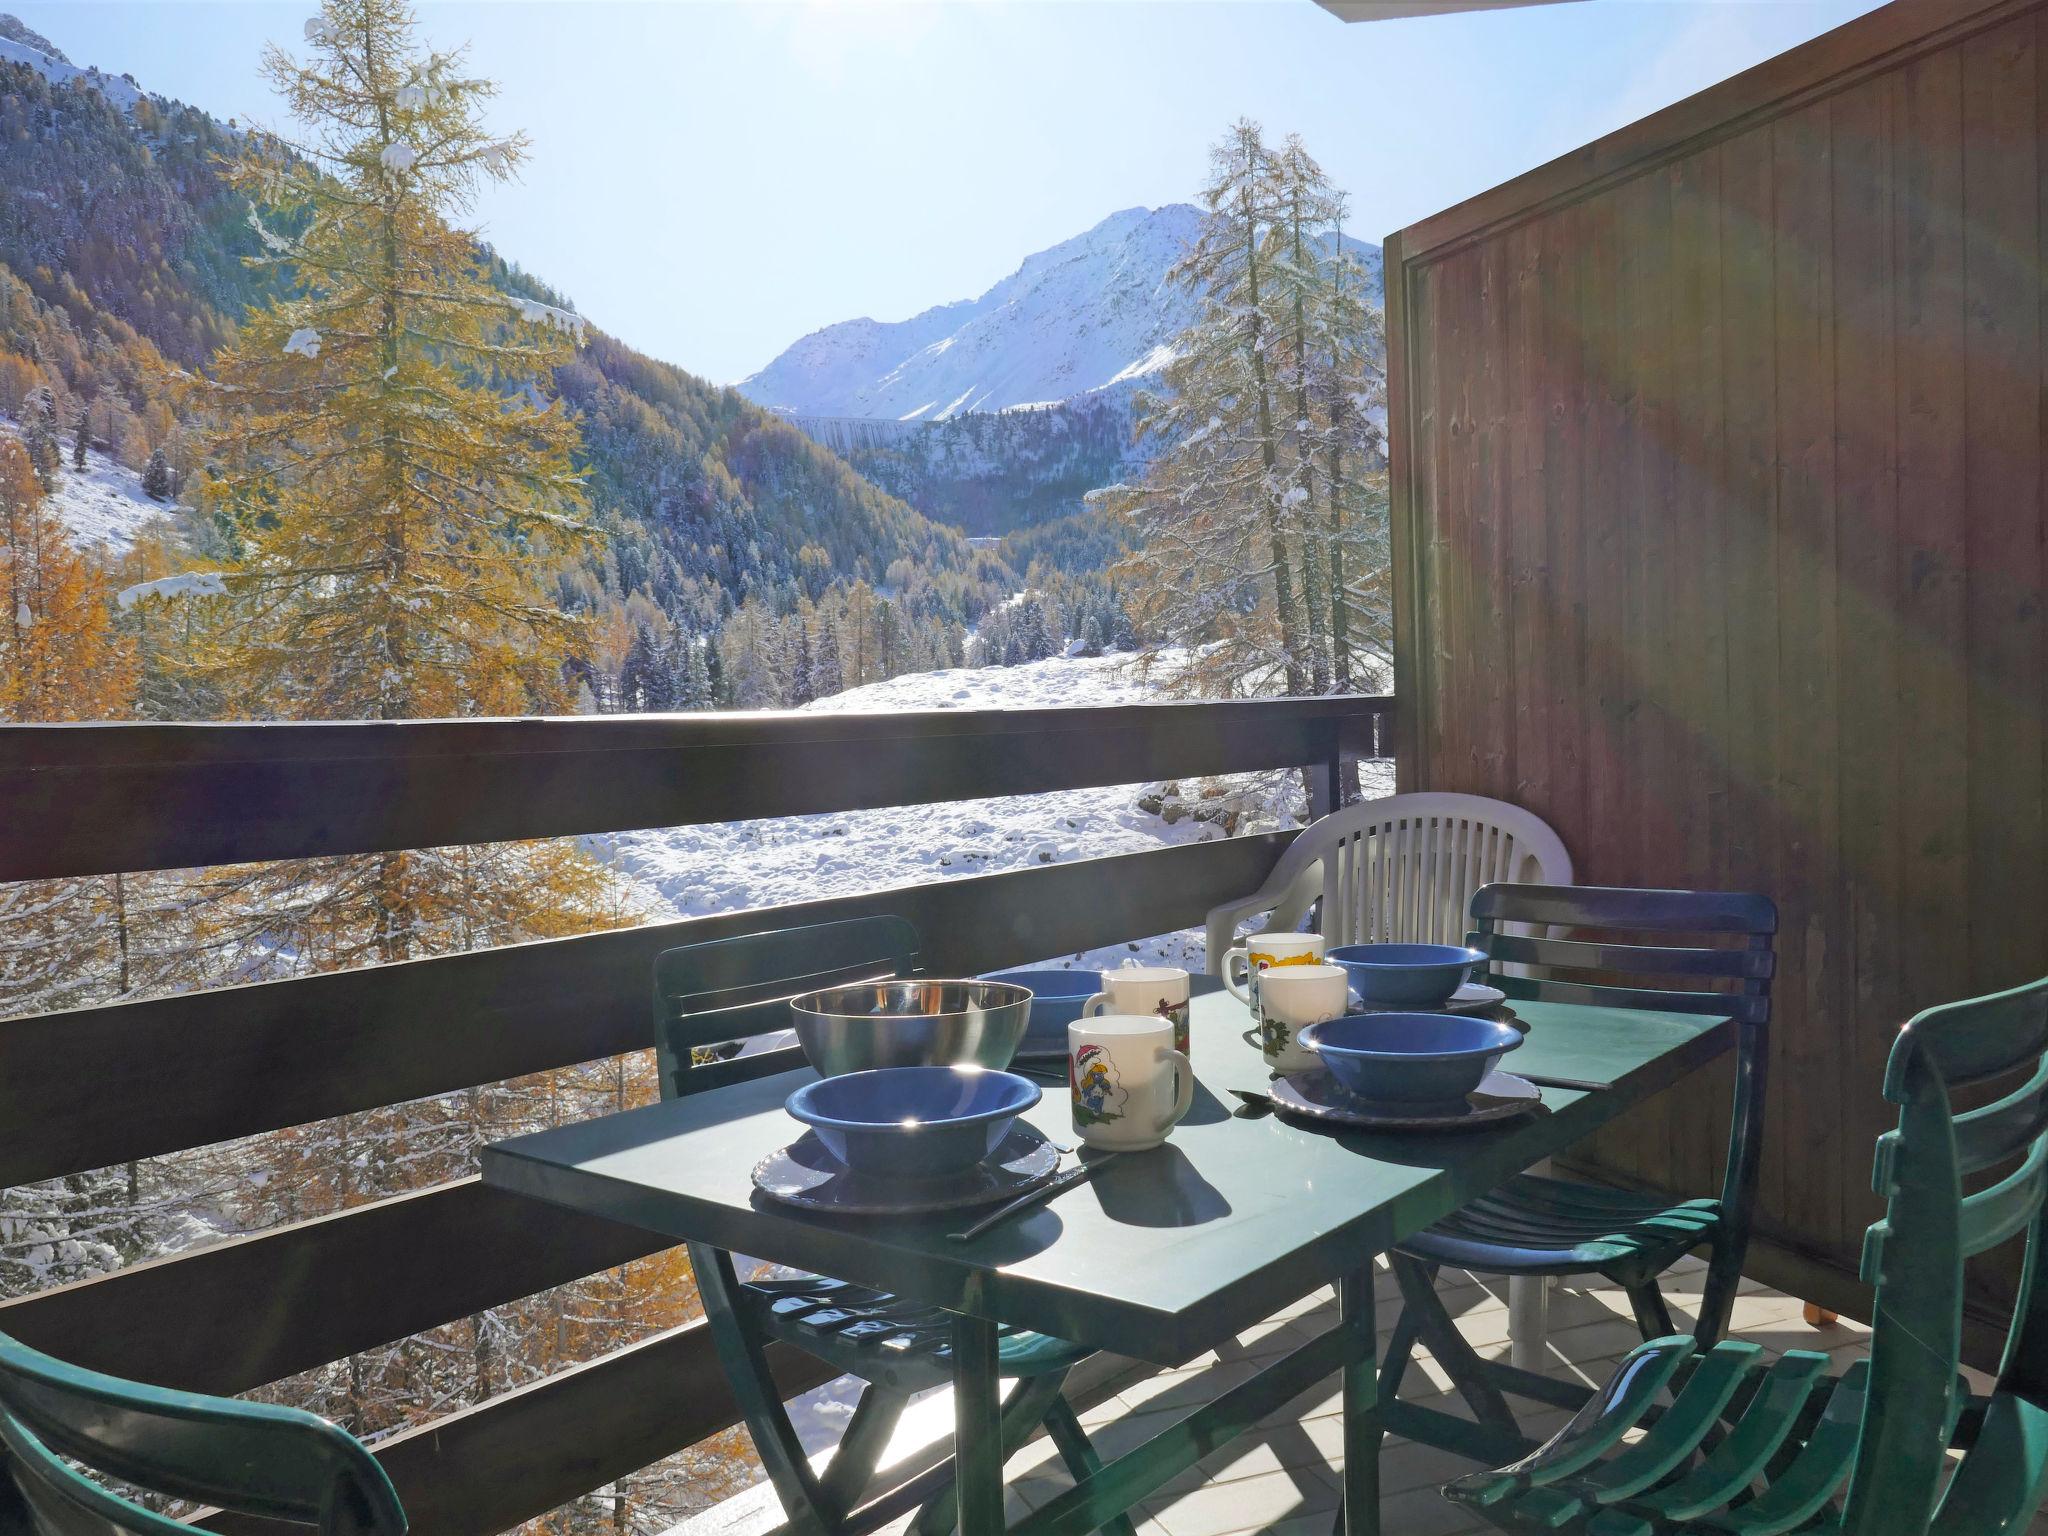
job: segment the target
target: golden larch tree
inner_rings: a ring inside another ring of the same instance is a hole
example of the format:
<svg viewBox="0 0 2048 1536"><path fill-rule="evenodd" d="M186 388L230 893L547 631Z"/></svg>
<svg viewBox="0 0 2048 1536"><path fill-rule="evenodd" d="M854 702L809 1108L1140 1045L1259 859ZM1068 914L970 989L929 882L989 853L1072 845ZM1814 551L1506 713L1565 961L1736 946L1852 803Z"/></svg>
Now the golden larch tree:
<svg viewBox="0 0 2048 1536"><path fill-rule="evenodd" d="M399 719L559 708L566 700L561 668L575 645L576 623L547 598L546 577L587 539L573 420L541 387L581 336L580 317L493 287L478 236L456 224L483 182L511 177L526 149L523 137L491 137L480 114L493 86L462 74L460 55L419 51L409 10L397 0L328 0L306 31L313 50L303 62L273 46L263 67L303 131L298 141L256 138L230 178L255 204L267 262L289 270L290 295L252 311L215 364L210 492L247 544L233 584L247 610L212 658L232 713L267 717Z"/></svg>

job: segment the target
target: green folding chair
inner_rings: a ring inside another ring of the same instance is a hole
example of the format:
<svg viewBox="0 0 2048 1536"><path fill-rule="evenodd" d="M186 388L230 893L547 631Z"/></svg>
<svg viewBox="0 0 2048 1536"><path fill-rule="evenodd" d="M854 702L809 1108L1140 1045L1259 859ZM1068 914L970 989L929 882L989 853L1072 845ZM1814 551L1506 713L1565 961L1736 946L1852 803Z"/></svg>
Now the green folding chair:
<svg viewBox="0 0 2048 1536"><path fill-rule="evenodd" d="M341 1428L304 1411L150 1387L70 1365L0 1335L0 1532L36 1532L43 1536L191 1536L193 1527L148 1509L79 1471L80 1466L142 1493L312 1526L324 1536L404 1536L406 1518L385 1472L363 1446Z"/></svg>
<svg viewBox="0 0 2048 1536"><path fill-rule="evenodd" d="M1523 1173L1403 1243L1390 1260L1404 1303L1382 1366L1380 1392L1389 1401L1397 1394L1416 1341L1430 1350L1483 1424L1519 1435L1504 1392L1577 1409L1588 1396L1585 1387L1482 1357L1464 1341L1434 1288L1440 1266L1519 1277L1591 1273L1623 1287L1646 1340L1676 1331L1656 1281L1687 1252L1705 1248L1709 1264L1694 1336L1710 1345L1724 1333L1746 1255L1760 1164L1776 908L1757 894L1505 884L1483 886L1472 898L1473 944L1491 956L1487 981L1519 999L1734 1016L1739 1029L1728 1160L1720 1196L1682 1200Z"/></svg>
<svg viewBox="0 0 2048 1536"><path fill-rule="evenodd" d="M2003 1536L2024 1531L2048 1491L2048 1279L2042 1257L2048 1162L2048 979L2019 989L1927 1010L1908 1023L1891 1052L1883 1094L1900 1108L1899 1128L1878 1138L1873 1184L1889 1208L1866 1236L1861 1272L1876 1293L1872 1354L1832 1377L1823 1354L1793 1350L1770 1362L1757 1345L1672 1336L1638 1346L1607 1385L1556 1437L1518 1464L1454 1481L1444 1493L1506 1532L1647 1536L1711 1532L1739 1536L1812 1531L1834 1536ZM2025 1233L2025 1261L1998 1380L1988 1398L1973 1398L1959 1372L1965 1258ZM1956 1113L1952 1092L2024 1070L2023 1084L1983 1107ZM2003 1169L1989 1184L1972 1176Z"/></svg>
<svg viewBox="0 0 2048 1536"><path fill-rule="evenodd" d="M922 1507L915 1529L923 1536L943 1536L955 1521L951 1460L863 1501L882 1453L911 1395L952 1381L951 1319L947 1313L849 1282L808 1274L742 1282L728 1252L692 1242L689 1251L714 1342L765 1470L794 1531L852 1536ZM654 1003L661 1090L665 1098L684 1096L804 1065L796 1046L740 1055L738 1044L790 1028L789 998L818 988L917 973L919 940L914 926L899 917L880 915L672 948L655 961ZM1092 1350L1041 1334L1006 1328L998 1335L1000 1373L1017 1381L1000 1413L1006 1457L1042 1425L1077 1479L1101 1466L1062 1390L1067 1373ZM792 1344L866 1383L834 1455L821 1475L813 1472L773 1381L764 1350L772 1339ZM1103 1529L1136 1536L1128 1517L1120 1516Z"/></svg>

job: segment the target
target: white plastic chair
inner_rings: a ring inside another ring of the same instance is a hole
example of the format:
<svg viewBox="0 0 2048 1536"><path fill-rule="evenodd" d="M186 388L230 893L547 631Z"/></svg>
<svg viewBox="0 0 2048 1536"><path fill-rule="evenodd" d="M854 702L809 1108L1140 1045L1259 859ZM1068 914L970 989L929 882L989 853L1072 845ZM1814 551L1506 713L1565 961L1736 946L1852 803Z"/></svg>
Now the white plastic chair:
<svg viewBox="0 0 2048 1536"><path fill-rule="evenodd" d="M1534 813L1502 801L1455 793L1410 793L1364 802L1311 822L1292 842L1258 893L1212 908L1206 922L1209 969L1216 975L1242 921L1269 912L1268 929L1291 930L1299 926L1311 903L1322 900L1319 929L1330 943L1391 942L1463 943L1469 924L1470 897L1483 885L1499 881L1572 884L1572 863L1558 835Z"/></svg>
<svg viewBox="0 0 2048 1536"><path fill-rule="evenodd" d="M1490 798L1456 793L1409 793L1364 802L1313 821L1296 837L1257 893L1212 908L1206 919L1208 967L1217 975L1243 921L1267 912L1269 930L1295 931L1313 902L1321 901L1319 929L1331 945L1368 942L1463 943L1469 927L1469 903L1480 886L1495 882L1572 884L1572 862L1555 830L1526 809ZM1547 1284L1539 1278L1516 1277L1510 1281L1510 1334L1513 1363L1532 1370L1541 1364L1547 1327Z"/></svg>

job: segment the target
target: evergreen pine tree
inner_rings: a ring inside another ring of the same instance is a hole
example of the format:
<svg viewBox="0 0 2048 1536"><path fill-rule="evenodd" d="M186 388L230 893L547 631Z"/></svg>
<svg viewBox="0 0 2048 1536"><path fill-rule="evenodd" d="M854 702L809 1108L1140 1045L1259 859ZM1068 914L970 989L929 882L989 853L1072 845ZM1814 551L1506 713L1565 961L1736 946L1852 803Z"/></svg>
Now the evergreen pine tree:
<svg viewBox="0 0 2048 1536"><path fill-rule="evenodd" d="M172 471L164 451L160 447L152 453L144 472L141 483L144 493L152 499L159 501L169 501L174 493Z"/></svg>
<svg viewBox="0 0 2048 1536"><path fill-rule="evenodd" d="M704 671L704 706L714 710L728 709L733 706L733 697L726 677L718 634L707 636L700 649Z"/></svg>
<svg viewBox="0 0 2048 1536"><path fill-rule="evenodd" d="M88 412L84 406L80 406L74 419L74 434L71 458L74 471L82 473L87 468L88 436Z"/></svg>
<svg viewBox="0 0 2048 1536"><path fill-rule="evenodd" d="M813 660L809 628L802 616L793 616L790 622L794 631L787 673L788 681L783 693L790 705L800 707L815 699Z"/></svg>
<svg viewBox="0 0 2048 1536"><path fill-rule="evenodd" d="M58 482L63 452L59 440L57 411L53 394L48 386L40 386L24 400L23 441L31 464L44 490L54 490Z"/></svg>
<svg viewBox="0 0 2048 1536"><path fill-rule="evenodd" d="M629 713L665 711L674 708L666 668L662 662L659 644L647 628L635 626L634 636L620 670L618 689L618 710Z"/></svg>
<svg viewBox="0 0 2048 1536"><path fill-rule="evenodd" d="M839 693L844 686L844 672L841 649L836 626L828 619L821 618L817 645L813 661L812 672L811 695L813 699L825 698Z"/></svg>

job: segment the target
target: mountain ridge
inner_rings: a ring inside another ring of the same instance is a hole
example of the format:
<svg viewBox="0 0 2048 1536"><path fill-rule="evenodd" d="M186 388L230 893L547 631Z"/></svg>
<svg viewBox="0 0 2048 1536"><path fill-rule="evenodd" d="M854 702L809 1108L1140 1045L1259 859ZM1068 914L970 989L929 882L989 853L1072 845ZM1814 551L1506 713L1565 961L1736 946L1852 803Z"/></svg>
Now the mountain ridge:
<svg viewBox="0 0 2048 1536"><path fill-rule="evenodd" d="M1173 339L1197 317L1195 299L1166 275L1196 237L1206 215L1191 203L1119 209L1077 235L1025 256L1015 270L976 297L938 304L898 322L851 319L807 333L734 387L759 404L791 417L943 422L967 415L1042 409L1087 398L1125 394L1157 375L1171 359ZM1361 257L1376 290L1382 278L1379 246L1346 237L1346 246Z"/></svg>

